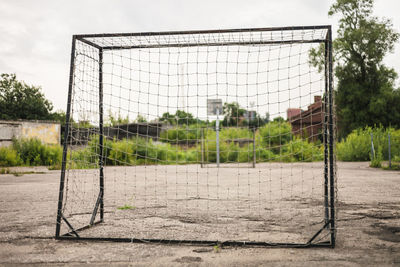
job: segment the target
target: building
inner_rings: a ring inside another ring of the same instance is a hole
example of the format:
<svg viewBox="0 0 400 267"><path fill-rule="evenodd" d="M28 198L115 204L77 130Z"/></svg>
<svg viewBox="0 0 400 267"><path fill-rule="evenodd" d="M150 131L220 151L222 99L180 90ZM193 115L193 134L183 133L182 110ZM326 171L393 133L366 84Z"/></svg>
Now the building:
<svg viewBox="0 0 400 267"><path fill-rule="evenodd" d="M42 143L49 144L60 144L61 132L61 128L60 123L55 122L43 121L23 121L25 120L10 121L0 120L0 146L8 146L12 144L13 138L35 138L39 139Z"/></svg>
<svg viewBox="0 0 400 267"><path fill-rule="evenodd" d="M112 126L107 126L103 127L103 133L105 137L110 140L116 139L121 140L125 138L127 139L137 137L143 137L150 138L154 140L158 140L161 132L167 128L164 124L157 122L151 122L149 123L133 123L123 124ZM92 135L99 134L99 127L71 127L69 133L68 145L86 145L90 139ZM65 126L61 129L63 137L65 132ZM64 140L61 140L62 144L64 143Z"/></svg>
<svg viewBox="0 0 400 267"><path fill-rule="evenodd" d="M303 138L307 138L312 141L322 140L323 124L324 113L323 108L323 104L321 96L314 96L314 103L308 106L307 110L303 110L299 108L291 108L287 110L287 116L288 120L291 124L292 128L292 133Z"/></svg>

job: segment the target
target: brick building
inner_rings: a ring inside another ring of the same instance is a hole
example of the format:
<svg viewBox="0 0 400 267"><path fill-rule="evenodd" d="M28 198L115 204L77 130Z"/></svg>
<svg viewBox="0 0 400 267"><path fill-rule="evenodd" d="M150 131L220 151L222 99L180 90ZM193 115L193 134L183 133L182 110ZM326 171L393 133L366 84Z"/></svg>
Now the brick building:
<svg viewBox="0 0 400 267"><path fill-rule="evenodd" d="M308 106L307 110L303 110L299 108L291 108L287 110L287 116L288 120L291 124L292 128L292 133L303 138L307 138L311 141L316 141L322 139L321 133L323 132L323 122L324 114L321 96L314 96L314 103Z"/></svg>

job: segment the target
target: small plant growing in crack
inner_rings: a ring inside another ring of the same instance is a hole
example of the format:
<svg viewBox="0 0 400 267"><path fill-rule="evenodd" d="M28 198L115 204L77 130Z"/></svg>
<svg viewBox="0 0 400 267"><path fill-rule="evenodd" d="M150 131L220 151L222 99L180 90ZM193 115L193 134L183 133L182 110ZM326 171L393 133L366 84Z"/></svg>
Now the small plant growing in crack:
<svg viewBox="0 0 400 267"><path fill-rule="evenodd" d="M221 252L221 248L219 244L218 244L214 245L213 249L214 247L214 252L216 253L220 253Z"/></svg>
<svg viewBox="0 0 400 267"><path fill-rule="evenodd" d="M127 205L127 204L123 206L116 208L119 210L130 210L135 209L135 207L130 205Z"/></svg>

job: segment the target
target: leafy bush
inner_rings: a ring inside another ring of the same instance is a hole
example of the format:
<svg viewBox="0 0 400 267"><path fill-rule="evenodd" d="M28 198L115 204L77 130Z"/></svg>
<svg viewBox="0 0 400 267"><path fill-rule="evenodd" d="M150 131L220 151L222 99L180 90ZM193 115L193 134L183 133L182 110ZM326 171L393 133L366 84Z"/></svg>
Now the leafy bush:
<svg viewBox="0 0 400 267"><path fill-rule="evenodd" d="M382 152L382 147L381 145L378 149L378 150L374 155L374 157L371 162L370 166L376 168L381 168L382 166L382 161L383 157Z"/></svg>
<svg viewBox="0 0 400 267"><path fill-rule="evenodd" d="M391 154L393 158L397 155L400 155L400 130L396 130L392 128L375 127L375 128L367 127L363 129L358 129L349 134L346 139L343 140L337 144L337 151L338 159L344 161L366 161L371 160L371 133L373 134L373 138L374 150L377 151L381 149L382 156L382 160L388 160L388 135L390 132L391 138Z"/></svg>
<svg viewBox="0 0 400 267"><path fill-rule="evenodd" d="M195 123L194 125L187 126L177 126L173 128L171 128L165 131L161 132L160 137L161 140L165 142L174 143L179 143L184 144L184 143L201 139L201 130L203 129L199 128Z"/></svg>
<svg viewBox="0 0 400 267"><path fill-rule="evenodd" d="M279 155L274 154L272 151L267 149L261 148L256 150L256 156L257 162L265 162L274 161L278 159L279 157Z"/></svg>
<svg viewBox="0 0 400 267"><path fill-rule="evenodd" d="M272 121L274 122L270 122L264 126L259 129L259 132L262 138L262 141L264 146L272 149L275 153L279 153L281 146L291 141L292 140L292 136L291 127L290 123L286 122L276 121Z"/></svg>
<svg viewBox="0 0 400 267"><path fill-rule="evenodd" d="M13 140L13 148L19 156L23 164L29 166L42 166L40 165L49 166L55 165L61 163L62 157L62 150L60 146L56 145L47 145L43 144L40 140L33 138L31 139L18 139Z"/></svg>
<svg viewBox="0 0 400 267"><path fill-rule="evenodd" d="M222 128L220 132L220 136L221 140L225 140L242 139L252 139L253 137L253 133L250 129L246 128L234 128L228 127L226 128Z"/></svg>
<svg viewBox="0 0 400 267"><path fill-rule="evenodd" d="M293 162L299 162L297 161L307 162L318 161L323 160L323 146L320 147L314 143L308 142L299 138L295 138L288 143L288 144L284 146L284 152L282 156L282 161Z"/></svg>
<svg viewBox="0 0 400 267"><path fill-rule="evenodd" d="M339 160L346 161L368 161L371 156L371 139L369 131L361 129L357 129L350 133L345 140L343 140L337 144L337 156Z"/></svg>
<svg viewBox="0 0 400 267"><path fill-rule="evenodd" d="M85 169L98 168L99 157L97 154L93 154L90 148L91 147L85 147L87 148L76 150L70 151L68 155L68 159L70 159L68 162L69 165L67 167L71 169Z"/></svg>
<svg viewBox="0 0 400 267"><path fill-rule="evenodd" d="M0 147L0 166L17 166L21 164L21 160L17 152L11 147Z"/></svg>

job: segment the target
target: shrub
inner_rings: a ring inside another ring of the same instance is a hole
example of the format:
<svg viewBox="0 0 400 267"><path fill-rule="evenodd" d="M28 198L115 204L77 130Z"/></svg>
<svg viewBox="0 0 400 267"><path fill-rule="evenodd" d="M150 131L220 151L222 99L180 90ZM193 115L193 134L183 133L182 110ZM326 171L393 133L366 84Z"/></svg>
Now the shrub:
<svg viewBox="0 0 400 267"><path fill-rule="evenodd" d="M132 143L126 139L124 139L124 140L116 142L112 142L111 147L108 158L110 160L115 164L113 165L129 165L134 164L135 160L135 159L133 155L134 150L133 152L134 147Z"/></svg>
<svg viewBox="0 0 400 267"><path fill-rule="evenodd" d="M68 163L69 165L67 167L71 169L85 169L98 168L99 157L97 154L93 154L90 148L86 147L87 148L76 150L72 150L74 151L69 152L68 158L71 159Z"/></svg>
<svg viewBox="0 0 400 267"><path fill-rule="evenodd" d="M11 166L17 166L21 164L21 160L17 152L11 147L0 147L0 166L4 167Z"/></svg>
<svg viewBox="0 0 400 267"><path fill-rule="evenodd" d="M220 132L220 136L221 140L226 140L241 139L251 139L253 138L253 134L251 130L247 128L239 128L225 127L227 128L222 128Z"/></svg>
<svg viewBox="0 0 400 267"><path fill-rule="evenodd" d="M381 149L382 156L382 160L388 160L388 135L390 132L391 138L391 153L392 157L400 154L400 130L396 130L392 128L374 127L376 128L367 127L363 129L359 129L355 130L351 133L343 140L337 144L337 151L338 159L344 161L366 161L371 160L371 133L373 134L373 138L374 150L377 151Z"/></svg>
<svg viewBox="0 0 400 267"><path fill-rule="evenodd" d="M318 161L323 160L323 146L319 147L319 146L315 144L299 138L294 138L296 139L291 140L288 144L284 146L284 152L282 155L282 160L289 162L295 162L299 161L306 162Z"/></svg>
<svg viewBox="0 0 400 267"><path fill-rule="evenodd" d="M281 148L281 146L291 141L292 139L291 127L290 123L286 122L275 121L271 122L270 122L264 126L259 129L260 136L262 137L262 141L264 146L270 148L276 153L278 153Z"/></svg>
<svg viewBox="0 0 400 267"><path fill-rule="evenodd" d="M56 145L47 145L43 144L40 140L33 138L31 139L17 139L13 140L13 148L19 156L23 164L30 166L41 166L39 165L49 166L59 164L61 163L62 155L62 150L60 146Z"/></svg>
<svg viewBox="0 0 400 267"><path fill-rule="evenodd" d="M270 150L262 148L263 149L260 149L256 150L256 156L257 162L264 162L275 161L279 156L275 154Z"/></svg>
<svg viewBox="0 0 400 267"><path fill-rule="evenodd" d="M345 140L343 140L337 144L337 156L339 160L346 161L368 161L371 156L371 139L369 131L364 129L358 129L350 133Z"/></svg>
<svg viewBox="0 0 400 267"><path fill-rule="evenodd" d="M374 155L374 157L371 162L370 167L379 168L383 167L382 166L382 161L383 157L382 152L382 146L379 146L378 150Z"/></svg>
<svg viewBox="0 0 400 267"><path fill-rule="evenodd" d="M177 126L173 128L171 128L160 133L160 139L165 142L174 143L184 143L188 141L198 140L201 139L201 128L199 128L197 124L193 124L195 125L185 126Z"/></svg>

